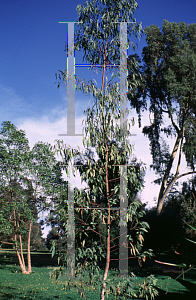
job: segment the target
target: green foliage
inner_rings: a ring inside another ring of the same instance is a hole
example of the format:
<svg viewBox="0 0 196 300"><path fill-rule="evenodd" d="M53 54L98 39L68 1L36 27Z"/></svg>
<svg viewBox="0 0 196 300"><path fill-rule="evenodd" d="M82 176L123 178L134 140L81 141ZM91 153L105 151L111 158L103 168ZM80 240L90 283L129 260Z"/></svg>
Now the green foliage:
<svg viewBox="0 0 196 300"><path fill-rule="evenodd" d="M46 247L50 250L52 246L52 242L55 240L56 240L58 244L57 246L61 246L62 248L62 238L60 238L60 234L57 230L56 227L54 227L48 232L45 243Z"/></svg>
<svg viewBox="0 0 196 300"><path fill-rule="evenodd" d="M151 250L142 253L143 237L148 228L148 224L140 220L143 215L142 204L136 201L136 196L143 186L144 166L135 160L130 160L132 153L132 147L129 142L130 130L121 129L118 124L120 120L119 105L120 98L118 82L113 83L113 78L120 74L112 74L110 81L106 83L107 64L120 64L120 35L119 24L114 22L128 21L134 21L133 14L137 6L136 1L118 1L94 0L91 2L87 1L84 6L78 5L77 9L79 13L79 30L75 34L75 50L84 50L84 59L93 65L102 64L101 72L103 72L101 89L92 81L87 82L75 76L76 88L94 97L94 105L83 112L86 114L85 127L85 135L83 139L83 144L86 149L85 154L81 153L80 149L76 150L58 140L54 146L54 152L62 157L62 165L66 166L73 157L75 164L80 173L82 180L88 184L88 188L83 190L75 189L74 198L76 232L76 278L70 278L68 286L72 283L77 286L77 281L81 280L80 294L85 298L83 284L99 285L102 300L111 289L111 285L107 279L109 269L111 249L118 250L119 244L119 229L117 225L119 219L120 189L120 179L126 176L127 184L128 211L125 211L127 217L122 225L128 225L129 230L128 237L132 256L139 260L140 265L147 257L152 255ZM94 282L95 273L99 271L96 260L106 257L106 265L103 279L97 277ZM141 26L137 24L128 24L128 36L132 33L137 37L140 33ZM67 202L62 201L58 211L61 216L61 220L66 223ZM59 87L61 82L67 83L69 76L68 71L59 71ZM60 258L65 264L67 257L66 249L62 249L60 253ZM123 175L119 165L127 165L127 172ZM56 242L54 241L51 248L52 256L56 253ZM99 158L96 162L93 156L92 147L96 152ZM60 273L57 269L52 275L58 277ZM127 285L125 289L131 295L130 285ZM138 67L136 61L132 60L132 66ZM137 85L137 78L133 83ZM131 41L128 37L128 45ZM116 210L109 209L116 208Z"/></svg>
<svg viewBox="0 0 196 300"><path fill-rule="evenodd" d="M124 280L119 282L118 287L119 288L121 297L116 299L126 299L130 297L146 299L146 300L151 299L155 299L155 296L158 296L158 292L157 291L154 287L156 285L157 281L157 279L152 275L149 276L139 284L139 290L135 289L135 285L136 277L133 273L128 278L124 278Z"/></svg>
<svg viewBox="0 0 196 300"><path fill-rule="evenodd" d="M10 184L17 191L21 191L20 195L22 198L22 205L20 205L20 213L18 205L18 218L20 219L20 223L21 233L23 232L23 245L25 249L27 249L28 231L28 224L26 216L28 209L31 210L32 215L34 220L34 223L32 227L32 233L31 244L34 249L39 250L45 246L43 246L44 240L42 237L42 233L40 224L38 222L38 210L33 200L33 192L31 182L26 180L27 185L27 189L22 188L16 181ZM2 246L13 248L11 244L14 238L14 233L13 226L14 228L13 211L13 206L6 206L6 202L11 202L11 197L9 192L4 192L0 197L0 201L3 208L1 214L4 219L4 225L2 225L2 229L0 236L0 240L7 243L5 245L3 242ZM9 231L7 230L8 228L6 225L6 220L9 220ZM22 231L22 227L25 229ZM19 199L16 200L19 201Z"/></svg>
<svg viewBox="0 0 196 300"><path fill-rule="evenodd" d="M148 26L145 30L147 46L142 49L143 63L141 67L139 58L135 56L138 66L136 71L139 83L136 88L132 89L128 95L129 100L132 107L136 108L139 118L139 124L141 127L141 112L148 109L150 114L151 124L143 128L143 134L149 137L151 153L154 162L151 166L158 176L154 183L161 184L158 200L158 212L160 213L164 201L169 191L175 182L179 178L195 171L196 131L195 123L196 115L196 80L196 54L195 50L196 28L196 24L187 25L183 22L179 23L169 22L165 20L161 29L155 25ZM184 152L187 164L191 169L190 172L180 174L181 158L182 153ZM164 140L164 136L176 138L173 150L170 150L167 141ZM171 170L174 164L174 160L178 155L175 174L172 174ZM134 80L134 75L131 69L129 75L129 86Z"/></svg>
<svg viewBox="0 0 196 300"><path fill-rule="evenodd" d="M28 162L27 158L27 154L30 150L27 139L23 131L18 131L14 125L9 122L2 122L3 127L0 132L1 136L0 143L0 154L1 158L0 165L0 180L1 202L3 210L1 212L1 224L0 229L2 233L8 235L17 230L15 222L20 222L20 232L16 233L24 233L27 221L28 220L33 218L33 214L27 202L27 194L22 186L27 184L26 179L28 167L27 166ZM13 214L14 210L16 214L16 219Z"/></svg>
<svg viewBox="0 0 196 300"><path fill-rule="evenodd" d="M38 213L46 209L50 205L49 198L54 201L56 199L59 192L61 183L63 182L61 176L62 176L60 167L57 162L54 155L50 149L51 145L40 142L36 143L31 151L24 130L18 130L16 126L9 121L2 122L2 128L0 132L0 201L1 205L0 218L0 233L2 237L10 238L13 246L21 246L16 239L22 239L23 245L26 246L31 222L36 226L38 217ZM40 243L42 243L40 228L36 231L33 226L32 234L39 236L39 246L33 238L33 246L41 247Z"/></svg>
<svg viewBox="0 0 196 300"><path fill-rule="evenodd" d="M145 300L151 299L155 299L155 297L159 295L158 291L153 287L157 284L157 279L153 276L155 275L151 275L147 277L147 280L145 280L140 284L139 295L140 298L144 297L147 299Z"/></svg>
<svg viewBox="0 0 196 300"><path fill-rule="evenodd" d="M45 240L42 236L43 234L41 229L41 225L37 222L37 223L33 225L32 229L32 233L31 242L32 250L37 250L35 251L42 250L47 250L46 246L44 244Z"/></svg>
<svg viewBox="0 0 196 300"><path fill-rule="evenodd" d="M78 25L80 29L76 31L75 46L75 50L79 51L84 50L84 55L83 60L85 59L89 63L94 65L99 64L104 65L104 56L102 52L106 46L107 51L106 52L105 61L111 64L119 64L120 50L120 40L118 24L114 22L137 22L133 16L134 12L139 4L134 0L129 1L125 0L121 1L114 0L110 1L102 0L94 0L91 2L86 1L85 5L78 5L76 9L77 9L79 15L78 22L82 22ZM135 25L128 24L128 36L132 34L137 38L142 30L140 24L133 24ZM128 46L130 43L130 38L128 37Z"/></svg>
<svg viewBox="0 0 196 300"><path fill-rule="evenodd" d="M93 289L101 288L102 282L102 277L100 273L100 268L97 264L98 260L105 257L105 255L102 251L102 248L95 242L92 248L78 248L76 251L76 260L77 262L75 272L76 278L66 278L65 286L67 291L74 287L81 288L83 289L86 286L90 287ZM105 291L107 298L109 294L110 295L115 295L116 299L126 299L129 297L136 297L148 299L154 299L158 294L157 290L153 287L157 284L157 280L152 274L145 279L140 281L140 283L136 283L136 277L132 272L131 275L125 278L118 278L117 280L109 278L105 281L107 283L107 287ZM52 269L50 274L50 278L54 278L56 283L61 276L66 276L66 271L62 266ZM55 240L52 245L50 250L52 253L52 257L58 253ZM60 258L63 262L63 266L67 265L66 264L66 255L62 254ZM83 297L83 292L81 294ZM82 258L82 262L80 261Z"/></svg>

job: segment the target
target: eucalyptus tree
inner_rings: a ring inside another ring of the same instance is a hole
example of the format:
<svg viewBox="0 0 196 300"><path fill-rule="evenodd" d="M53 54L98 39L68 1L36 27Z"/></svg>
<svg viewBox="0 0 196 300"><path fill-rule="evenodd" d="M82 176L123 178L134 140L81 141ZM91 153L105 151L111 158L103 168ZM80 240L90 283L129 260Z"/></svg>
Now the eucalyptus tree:
<svg viewBox="0 0 196 300"><path fill-rule="evenodd" d="M113 78L119 76L118 71L116 75L112 74L112 79L106 83L107 64L115 64L119 65L120 59L120 34L117 22L127 22L134 21L133 14L137 6L137 2L133 0L129 1L119 1L95 0L84 5L78 5L77 8L79 15L79 31L76 31L75 38L75 50L79 50L83 49L85 53L83 58L92 64L92 69L97 64L101 64L102 79L101 90L91 81L87 82L75 76L76 88L88 94L92 94L95 100L94 106L86 111L87 117L85 131L86 135L83 139L83 144L86 149L93 148L101 159L96 162L93 158L91 153L89 157L83 155L86 166L80 170L83 179L89 183L89 192L77 189L74 196L76 211L80 212L82 208L84 209L83 216L79 221L83 228L84 235L89 231L100 234L96 229L97 224L101 222L105 225L106 231L106 263L100 293L101 300L105 298L105 293L110 291L106 288L106 284L111 258L111 230L112 224L118 218L120 186L119 183L120 174L119 166L129 163L127 156L130 157L132 152L132 148L127 137L131 135L129 130L125 131L120 128L117 123L120 119L119 106L120 96L118 82L113 83ZM127 221L136 231L134 244L133 236L129 235L128 237L132 255L138 256L142 261L150 252L142 254L140 252L142 245L144 232L147 231L148 226L146 223L139 220L144 213L138 210L140 203L132 200L133 192L141 189L141 179L138 175L135 166L130 166L127 171L127 181L129 182L128 197L129 202L127 214ZM72 149L61 141L57 141L54 149L62 158L66 166L72 157L76 158L82 155L79 151ZM79 257L93 257L102 256L102 247L95 241L91 248L84 248L86 238L84 236L81 242L82 248L75 249ZM141 28L139 23L128 25L128 43L130 43L130 35L138 36ZM130 278L122 282L121 280L121 287L127 296L135 295L133 290L130 286ZM69 74L65 70L59 72L59 79L58 88L62 82L69 80ZM76 268L76 274L81 270L88 269L88 264L85 259L85 265L78 264ZM97 209L92 209L91 218L86 209L92 208L92 199L97 205ZM146 293L154 293L153 289L146 288ZM115 174L119 178L112 178ZM92 282L93 272L92 268L91 276ZM81 294L85 297L83 289ZM112 289L117 290L113 285ZM134 84L138 84L135 80Z"/></svg>
<svg viewBox="0 0 196 300"><path fill-rule="evenodd" d="M150 125L143 128L143 133L148 136L150 142L150 146L153 163L151 166L159 176L155 181L160 187L157 206L157 215L162 211L163 204L170 190L179 178L195 173L196 137L196 46L196 24L187 25L183 22L179 23L169 22L165 20L161 29L155 25L148 26L145 30L147 46L143 48L143 65L136 68L136 75L139 79L140 83L134 90L129 92L128 97L130 100L131 106L136 108L141 121L141 112L148 109L150 114ZM185 155L187 166L190 170L180 173L180 167L182 163L182 154ZM163 138L164 134L168 138L174 137L175 140L172 151L169 148L168 142ZM135 75L130 69L129 76L130 85L134 79ZM140 63L138 57L134 58ZM175 168L174 174L172 168ZM148 108L148 100L150 104Z"/></svg>
<svg viewBox="0 0 196 300"><path fill-rule="evenodd" d="M58 193L58 187L61 182L61 171L53 153L50 150L51 145L40 142L35 144L32 150L30 150L29 143L24 130L18 130L16 126L9 121L4 121L2 124L0 143L0 188L1 200L0 223L0 232L8 235L13 234L13 245L17 255L22 273L28 274L31 273L30 243L31 239L31 232L33 223L37 221L37 213L51 206L50 200L56 200ZM23 252L23 238L28 232L27 251L28 270L26 270Z"/></svg>

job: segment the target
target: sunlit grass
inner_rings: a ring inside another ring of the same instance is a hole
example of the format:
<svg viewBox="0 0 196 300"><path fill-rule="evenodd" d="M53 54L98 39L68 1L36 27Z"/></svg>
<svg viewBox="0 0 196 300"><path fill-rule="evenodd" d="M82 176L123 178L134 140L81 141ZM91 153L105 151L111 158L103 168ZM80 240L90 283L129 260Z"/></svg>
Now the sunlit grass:
<svg viewBox="0 0 196 300"><path fill-rule="evenodd" d="M65 285L64 279L60 277L57 283L52 279L49 279L49 275L53 267L33 267L32 270L33 272L29 275L22 274L19 267L14 265L5 265L0 267L0 286L1 294L0 299L38 299L42 300L47 299L82 299L80 293L77 288L73 287L69 290L66 290ZM184 287L169 276L165 276L157 275L158 281L157 287L158 287L166 292L185 292L186 288ZM95 299L95 300L100 298L97 289L97 293L90 287L83 288L87 298L88 299ZM118 272L113 269L110 272L109 278L113 277L114 282L118 283ZM138 284L142 279L141 277L137 277L135 284L139 285ZM115 296L108 296L108 299L115 299Z"/></svg>
<svg viewBox="0 0 196 300"><path fill-rule="evenodd" d="M41 268L37 267L33 267L32 270L33 272L31 274L27 275L20 273L20 267L13 265L4 265L0 267L0 299L38 299L42 300L47 299L81 299L80 294L77 288L73 287L69 290L66 291L65 284L64 280L60 278L56 284L53 279L49 279L49 275L52 269L51 267L43 267ZM99 295L92 291L92 289L88 287L83 290L87 293L87 299L100 299ZM115 298L109 295L108 299L113 299Z"/></svg>

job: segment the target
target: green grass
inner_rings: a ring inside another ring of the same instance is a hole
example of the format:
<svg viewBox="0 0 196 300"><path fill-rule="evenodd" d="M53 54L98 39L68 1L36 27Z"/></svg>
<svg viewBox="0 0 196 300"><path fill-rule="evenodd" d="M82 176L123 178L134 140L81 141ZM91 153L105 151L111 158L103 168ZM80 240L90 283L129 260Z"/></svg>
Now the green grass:
<svg viewBox="0 0 196 300"><path fill-rule="evenodd" d="M40 300L49 299L71 299L75 300L79 299L83 299L80 295L80 293L77 288L73 287L69 290L65 290L65 282L63 277L58 279L58 283L55 283L54 279L49 279L50 273L57 264L57 259L51 260L51 255L44 252L42 254L35 252L32 256L32 273L28 275L21 274L15 254L11 251L4 251L0 250L0 300L17 299L29 299L27 300L36 299ZM157 286L160 291L160 296L156 299L170 299L174 300L187 299L191 300L196 298L196 291L194 288L196 285L196 271L191 271L185 275L185 281L180 280L178 281L175 280L178 274L168 273L170 274L163 274L159 268L154 265L148 267L146 271L143 270L135 265L133 265L130 270L137 275L137 279L135 281L136 287L143 277L153 274L158 279ZM86 288L84 291L88 300L95 299L100 299L100 296L90 288ZM109 274L109 278L113 278L113 280L117 286L118 278L118 272L113 269ZM110 296L104 298L110 300L115 299L115 296Z"/></svg>

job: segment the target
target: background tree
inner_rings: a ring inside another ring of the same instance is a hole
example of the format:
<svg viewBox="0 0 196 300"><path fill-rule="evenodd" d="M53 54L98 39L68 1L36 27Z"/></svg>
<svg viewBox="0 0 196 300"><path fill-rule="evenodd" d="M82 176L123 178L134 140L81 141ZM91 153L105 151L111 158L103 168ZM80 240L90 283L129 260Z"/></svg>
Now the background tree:
<svg viewBox="0 0 196 300"><path fill-rule="evenodd" d="M44 247L44 243L45 239L41 236L43 235L42 230L42 225L41 227L42 221L39 221L39 212L41 211L37 206L39 201L37 195L35 196L36 200L37 201L33 201L34 197L34 191L31 180L30 181L27 177L26 179L28 183L28 189L25 190L27 197L28 204L31 208L32 212L33 210L35 220L32 225L31 234L31 247L29 247L33 250L42 250L47 249ZM24 241L24 247L27 248L27 243L25 242L29 239L27 239L27 234L25 234L23 235Z"/></svg>
<svg viewBox="0 0 196 300"><path fill-rule="evenodd" d="M168 200L166 204L167 210L169 210L173 207L177 207L177 214L182 221L183 233L182 235L179 231L177 234L179 238L178 246L176 250L187 258L192 257L195 252L194 244L190 243L186 240L187 238L196 241L196 235L195 230L186 225L188 224L191 226L196 227L196 189L195 191L196 183L196 179L194 176L192 179L187 181L188 182L183 182L181 190L176 190L176 192L169 195Z"/></svg>
<svg viewBox="0 0 196 300"><path fill-rule="evenodd" d="M131 106L135 108L139 115L139 125L141 125L141 114L143 110L149 110L150 114L150 125L143 128L143 133L148 136L150 142L150 146L153 162L151 166L159 176L154 182L160 185L160 189L157 206L157 214L160 214L165 200L171 188L178 179L195 172L196 136L196 45L196 24L187 25L183 22L179 23L164 21L161 32L160 28L155 25L148 26L145 30L147 46L143 48L143 66L139 66L140 61L136 55L134 58L138 63L136 75L140 84L130 91L128 96ZM184 173L180 173L182 153L184 153L187 165L191 170ZM170 151L167 141L164 140L163 135L175 138L173 149ZM131 70L129 73L129 84L131 85L134 79L135 73ZM173 174L172 167L176 168Z"/></svg>
<svg viewBox="0 0 196 300"><path fill-rule="evenodd" d="M120 39L118 25L112 22L128 21L133 20L133 13L137 5L136 1L98 1L94 0L93 3L87 1L85 6L78 5L77 9L79 13L79 22L82 21L79 31L75 35L75 50L84 49L86 60L94 65L99 64L103 65L102 72L102 84L100 89L91 81L87 83L81 80L76 75L76 88L83 91L88 94L92 93L95 100L93 107L87 110L87 117L85 131L87 136L83 140L84 147L89 148L95 148L96 152L101 159L96 163L91 154L86 163L87 167L81 168L82 179L89 183L89 190L87 193L82 190L76 190L74 197L76 212L83 214L81 218L76 217L80 222L80 231L82 229L84 234L92 231L96 234L96 226L101 222L104 226L106 230L106 262L101 290L101 299L104 299L106 290L106 284L111 258L111 233L112 225L119 216L117 211L111 211L110 208L119 207L119 199L120 187L119 180L120 176L119 167L114 167L114 165L123 165L129 163L126 158L132 154L132 150L127 137L131 132L122 133L118 125L113 124L120 119L119 108L119 101L120 99L118 83L114 84L106 84L106 74L107 64L119 64L120 59ZM129 166L127 173L127 177L129 189L127 190L129 202L128 213L127 218L130 225L136 232L134 241L133 235L128 237L132 255L143 257L140 252L143 241L143 234L149 226L144 222L140 222L139 220L143 213L138 211L140 203L131 198L135 192L140 190L142 185L140 179L136 166ZM82 154L78 151L70 150L62 141L58 141L54 149L62 158L66 166L70 159ZM101 257L102 249L95 241L92 250L84 248L85 242L87 238L83 236L82 243L83 249L76 249L80 256L84 255L92 259L93 253ZM137 35L140 26L138 24L129 26L128 33ZM59 76L60 81L58 87L62 81L67 82L68 76L67 71L60 71ZM93 207L91 202L93 200L100 209L94 210L89 214L87 208ZM80 212L82 207L84 208L83 213ZM143 259L148 254L144 253ZM117 178L113 178L116 173ZM85 269L84 264L81 268ZM77 273L79 269L77 264Z"/></svg>
<svg viewBox="0 0 196 300"><path fill-rule="evenodd" d="M160 255L164 252L168 253L169 255L173 256L175 252L179 254L179 245L185 245L185 239L184 241L185 232L184 225L182 220L180 207L179 203L178 203L175 198L175 202L165 202L163 208L162 212L158 217L156 214L156 207L152 208L146 211L146 214L143 219L145 221L149 224L150 228L146 236L144 243L144 249L148 249L149 245L153 250L156 256Z"/></svg>
<svg viewBox="0 0 196 300"><path fill-rule="evenodd" d="M51 249L53 241L56 240L57 242L57 247L60 252L60 248L61 248L65 246L65 241L64 234L60 233L58 229L54 226L48 233L46 239L45 244L49 251Z"/></svg>
<svg viewBox="0 0 196 300"><path fill-rule="evenodd" d="M28 274L31 273L31 269L30 246L32 226L34 222L37 222L37 214L50 206L50 199L54 201L57 197L59 184L61 184L61 170L56 160L54 155L50 150L50 145L39 142L30 150L29 144L24 131L18 130L15 125L8 121L2 123L0 143L0 190L2 209L0 213L0 232L7 235L13 234L14 238L13 239L14 246L19 262L22 273ZM28 233L27 250L27 255L28 269L26 272L25 262L23 252L23 239L25 234Z"/></svg>
<svg viewBox="0 0 196 300"><path fill-rule="evenodd" d="M150 229L145 240L144 244L144 248L147 249L150 244L157 255L164 251L168 251L172 255L176 254L187 259L192 258L195 248L194 244L190 244L186 239L187 238L196 241L195 231L185 224L189 224L194 227L196 224L196 212L195 199L196 195L195 188L195 178L187 182L183 182L182 189L173 189L169 193L166 201L163 206L162 213L157 217L155 208L149 209L143 219L150 224Z"/></svg>

